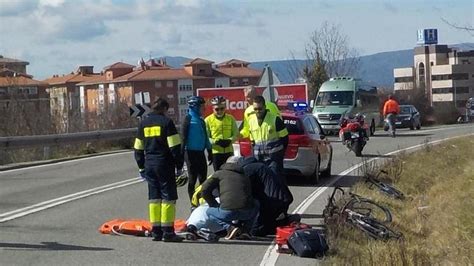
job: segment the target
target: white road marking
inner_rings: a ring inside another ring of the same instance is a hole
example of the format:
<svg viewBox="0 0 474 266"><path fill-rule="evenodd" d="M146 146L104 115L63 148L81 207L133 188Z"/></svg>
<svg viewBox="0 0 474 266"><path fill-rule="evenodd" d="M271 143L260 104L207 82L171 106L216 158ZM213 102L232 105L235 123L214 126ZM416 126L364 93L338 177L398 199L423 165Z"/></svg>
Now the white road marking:
<svg viewBox="0 0 474 266"><path fill-rule="evenodd" d="M293 212L293 214L298 213L302 214L324 191L330 187L340 179L358 168L363 165L363 162L351 167L340 173L333 179L329 181L322 186L318 188L306 198L297 206ZM260 264L260 266L275 265L277 261L279 255L275 241L273 241L266 251ZM383 155L391 155L399 153L403 151L411 150L420 148L427 144L436 144L447 140L469 136L474 135L474 133L468 134L431 141L406 148L393 151ZM366 162L370 162L374 160L378 160L383 158L372 158Z"/></svg>
<svg viewBox="0 0 474 266"><path fill-rule="evenodd" d="M21 217L44 210L76 200L111 190L135 184L143 181L140 177L130 179L86 190L68 195L50 200L39 203L19 209L4 213L0 214L0 223L2 223Z"/></svg>

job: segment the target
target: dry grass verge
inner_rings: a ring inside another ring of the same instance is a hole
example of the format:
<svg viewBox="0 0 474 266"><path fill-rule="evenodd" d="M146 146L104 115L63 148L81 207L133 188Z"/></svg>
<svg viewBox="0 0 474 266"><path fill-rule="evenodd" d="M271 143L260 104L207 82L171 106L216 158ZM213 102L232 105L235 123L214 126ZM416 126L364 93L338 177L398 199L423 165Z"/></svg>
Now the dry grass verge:
<svg viewBox="0 0 474 266"><path fill-rule="evenodd" d="M403 201L388 198L374 189L368 189L366 184L359 183L353 188L357 194L370 198L389 207L392 211L393 221L390 226L404 234L404 240L400 241L395 240L384 242L370 239L361 232L346 226L328 226L329 242L331 249L324 262L328 264L341 265L469 265L473 262L474 211L473 197L474 193L474 137L450 141L436 146L427 145L417 153L401 155L382 167L393 173L401 172L399 176L392 179L394 185L403 191L408 198ZM402 167L403 171L397 170L396 167Z"/></svg>

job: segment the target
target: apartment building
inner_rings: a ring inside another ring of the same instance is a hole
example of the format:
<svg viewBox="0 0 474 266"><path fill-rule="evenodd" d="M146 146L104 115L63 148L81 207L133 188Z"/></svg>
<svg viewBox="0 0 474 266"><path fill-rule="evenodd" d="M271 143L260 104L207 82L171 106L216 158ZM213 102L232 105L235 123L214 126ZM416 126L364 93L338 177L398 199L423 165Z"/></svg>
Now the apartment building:
<svg viewBox="0 0 474 266"><path fill-rule="evenodd" d="M137 67L122 63L117 63L105 68L102 75L88 81L76 84L79 90L81 113L85 115L95 113L107 112L114 103L123 103L129 105L140 103L151 103L155 98L160 97L167 99L170 104L169 117L179 124L187 113L187 101L188 97L195 94L197 88L217 88L248 85L256 85L261 75L261 71L249 67L249 63L238 59L234 59L215 65L213 61L200 58L196 58L185 63L182 68L171 68L164 59L151 59L146 62L142 60ZM120 73L117 69L122 69Z"/></svg>
<svg viewBox="0 0 474 266"><path fill-rule="evenodd" d="M5 136L13 134L19 135L30 134L44 134L48 132L50 107L48 94L46 93L47 83L36 80L30 75L26 74L26 66L28 62L15 59L6 58L0 55L0 135Z"/></svg>
<svg viewBox="0 0 474 266"><path fill-rule="evenodd" d="M453 105L463 112L468 99L474 96L474 50L464 51L445 45L441 45L437 44L437 32L434 28L419 32L419 46L414 48L414 65L411 67L394 69L394 89L396 93L412 92L415 90L424 90L432 106Z"/></svg>
<svg viewBox="0 0 474 266"><path fill-rule="evenodd" d="M50 99L50 105L51 115L57 126L56 131L63 133L78 131L82 130L82 125L81 118L78 112L80 105L79 89L76 85L82 82L95 80L102 75L99 73L94 73L93 66L79 66L77 70L65 75L55 75L43 81L48 84L47 92L48 92Z"/></svg>

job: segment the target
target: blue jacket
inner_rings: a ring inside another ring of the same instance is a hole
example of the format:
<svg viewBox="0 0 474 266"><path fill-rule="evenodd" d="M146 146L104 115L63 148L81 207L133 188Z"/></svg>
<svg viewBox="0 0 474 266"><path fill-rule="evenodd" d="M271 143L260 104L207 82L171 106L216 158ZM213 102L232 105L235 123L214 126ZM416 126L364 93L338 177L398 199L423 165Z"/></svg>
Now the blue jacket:
<svg viewBox="0 0 474 266"><path fill-rule="evenodd" d="M182 128L183 144L184 142L183 148L187 150L200 151L209 150L211 149L211 145L208 138L205 123L200 113L198 108L189 108L188 114L185 118Z"/></svg>

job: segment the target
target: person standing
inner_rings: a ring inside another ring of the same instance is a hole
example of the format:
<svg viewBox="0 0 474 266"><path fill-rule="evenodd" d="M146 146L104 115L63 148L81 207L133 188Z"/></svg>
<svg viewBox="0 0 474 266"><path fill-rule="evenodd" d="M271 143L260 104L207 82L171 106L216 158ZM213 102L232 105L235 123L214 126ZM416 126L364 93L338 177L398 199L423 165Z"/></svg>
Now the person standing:
<svg viewBox="0 0 474 266"><path fill-rule="evenodd" d="M277 165L277 174L282 174L283 170L283 163L285 151L288 144L288 131L281 118L265 108L265 99L261 96L255 96L253 103L253 108L254 112L248 117L248 127L243 128L240 133L244 137L250 137L252 144L254 157L261 161L265 161L269 159L273 160Z"/></svg>
<svg viewBox="0 0 474 266"><path fill-rule="evenodd" d="M232 156L234 152L232 144L236 139L238 135L238 130L235 118L231 115L226 113L225 107L226 99L221 96L216 96L211 101L213 109L213 113L205 118L206 127L212 148L213 167L215 171L219 170L222 164L224 164L228 158Z"/></svg>
<svg viewBox="0 0 474 266"><path fill-rule="evenodd" d="M188 188L188 195L191 202L197 181L201 184L207 179L207 169L208 165L206 162L205 152L207 149L209 162L212 163L213 159L212 155L211 146L207 133L206 126L202 115L204 111L204 106L205 102L203 98L198 96L192 96L188 101L189 110L183 122L182 127L183 145L182 147L188 170L189 179Z"/></svg>
<svg viewBox="0 0 474 266"><path fill-rule="evenodd" d="M247 101L248 105L249 106L245 109L244 114L243 120L241 125L241 129L247 128L248 131L248 119L251 114L254 113L253 104L253 100L256 96L260 96L257 93L255 86L251 85L244 89L244 95ZM267 109L273 114L277 116L281 117L280 111L275 103L266 100L265 104L265 108Z"/></svg>
<svg viewBox="0 0 474 266"><path fill-rule="evenodd" d="M400 113L400 108L398 103L391 94L390 96L389 94L388 100L385 102L383 110L383 115L386 120L388 120L390 136L395 137L395 133L396 129L395 124L395 120L396 116Z"/></svg>
<svg viewBox="0 0 474 266"><path fill-rule="evenodd" d="M173 121L165 115L168 110L169 106L168 102L162 98L158 98L154 103L152 108L153 112L144 119L140 123L134 145L135 157L139 170L140 175L148 182L149 218L152 225L152 236L154 241L175 242L181 242L183 239L174 233L175 208L176 201L178 197L175 177L181 175L183 166L183 158L181 152L181 141Z"/></svg>

